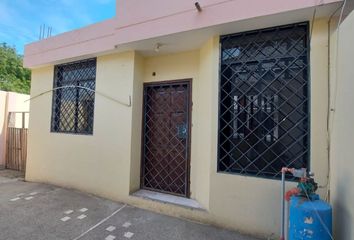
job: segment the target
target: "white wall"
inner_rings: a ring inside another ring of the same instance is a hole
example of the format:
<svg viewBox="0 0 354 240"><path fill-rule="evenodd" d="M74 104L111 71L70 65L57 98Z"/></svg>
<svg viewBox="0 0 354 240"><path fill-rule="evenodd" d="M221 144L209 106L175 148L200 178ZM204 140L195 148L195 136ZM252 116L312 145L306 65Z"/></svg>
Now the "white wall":
<svg viewBox="0 0 354 240"><path fill-rule="evenodd" d="M331 47L335 48L338 46L338 55L333 51L334 76L332 79L332 85L334 89L333 93L332 104L334 108L333 119L333 124L331 124L331 160L332 164L331 175L331 201L333 205L334 215L334 225L335 239L341 239L345 240L354 239L354 175L353 171L354 167L354 113L353 109L354 99L354 65L353 61L354 55L354 12L352 12L341 25L338 44L334 40ZM336 55L338 58L338 63L335 62Z"/></svg>

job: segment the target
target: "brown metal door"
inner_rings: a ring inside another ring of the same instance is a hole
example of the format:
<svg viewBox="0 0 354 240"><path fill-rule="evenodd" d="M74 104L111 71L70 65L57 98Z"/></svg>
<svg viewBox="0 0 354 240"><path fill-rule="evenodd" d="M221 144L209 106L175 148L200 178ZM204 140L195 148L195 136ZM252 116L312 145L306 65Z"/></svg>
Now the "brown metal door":
<svg viewBox="0 0 354 240"><path fill-rule="evenodd" d="M189 162L190 140L190 81L174 81L159 83L145 84L144 89L143 151L142 180L141 179L142 188L156 191L169 193L189 197Z"/></svg>

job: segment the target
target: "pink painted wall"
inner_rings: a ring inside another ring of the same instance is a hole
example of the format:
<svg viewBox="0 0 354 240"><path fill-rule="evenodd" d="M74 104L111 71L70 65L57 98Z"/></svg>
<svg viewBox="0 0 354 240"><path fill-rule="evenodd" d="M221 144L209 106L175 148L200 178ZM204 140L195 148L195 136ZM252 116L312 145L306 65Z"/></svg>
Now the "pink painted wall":
<svg viewBox="0 0 354 240"><path fill-rule="evenodd" d="M120 25L125 26L165 17L191 11L195 12L195 8L194 3L197 1L185 0L174 1L158 0L149 0L149 4L142 4L141 0L118 0L116 5L117 9L117 18ZM213 5L231 2L230 0L198 0L203 9L209 7Z"/></svg>
<svg viewBox="0 0 354 240"><path fill-rule="evenodd" d="M28 95L11 92L0 91L0 168L5 165L5 159L6 137L6 129L7 117L9 112L29 112L29 101L25 102L31 97ZM16 127L21 127L22 116L18 115L15 120ZM26 127L28 124L28 118L26 118Z"/></svg>
<svg viewBox="0 0 354 240"><path fill-rule="evenodd" d="M341 0L265 0L199 0L203 10L200 14L194 7L194 1L186 0L171 1L161 0L149 0L149 4L142 0L117 0L117 16L112 19L80 29L66 33L44 40L27 45L25 49L24 65L29 68L52 63L81 56L95 55L107 51L113 50L123 44L181 32L199 29L231 22L235 22L247 19L277 14L295 10L313 7L319 4L326 4L343 1Z"/></svg>

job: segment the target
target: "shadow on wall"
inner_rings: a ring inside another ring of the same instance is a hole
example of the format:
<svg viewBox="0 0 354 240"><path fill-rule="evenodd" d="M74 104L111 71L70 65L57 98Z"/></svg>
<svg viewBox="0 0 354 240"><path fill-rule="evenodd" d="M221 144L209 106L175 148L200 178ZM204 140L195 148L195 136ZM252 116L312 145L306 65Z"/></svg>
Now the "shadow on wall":
<svg viewBox="0 0 354 240"><path fill-rule="evenodd" d="M351 229L354 225L352 217L348 208L354 202L350 197L350 191L353 191L351 186L349 186L349 183L352 182L351 175L352 173L344 171L340 175L340 183L336 186L337 192L336 200L333 205L333 209L335 213L334 217L335 229L335 233L336 239L354 239L354 236L351 236L352 232Z"/></svg>

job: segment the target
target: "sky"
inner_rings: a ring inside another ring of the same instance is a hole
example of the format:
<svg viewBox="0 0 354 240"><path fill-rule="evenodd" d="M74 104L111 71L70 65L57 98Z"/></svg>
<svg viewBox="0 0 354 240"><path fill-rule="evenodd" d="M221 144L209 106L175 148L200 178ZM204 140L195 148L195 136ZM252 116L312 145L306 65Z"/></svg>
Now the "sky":
<svg viewBox="0 0 354 240"><path fill-rule="evenodd" d="M52 27L52 36L110 18L115 15L115 4L116 0L0 0L0 43L4 42L16 49L19 54L23 54L25 44L35 41L39 39L40 26L44 24Z"/></svg>

